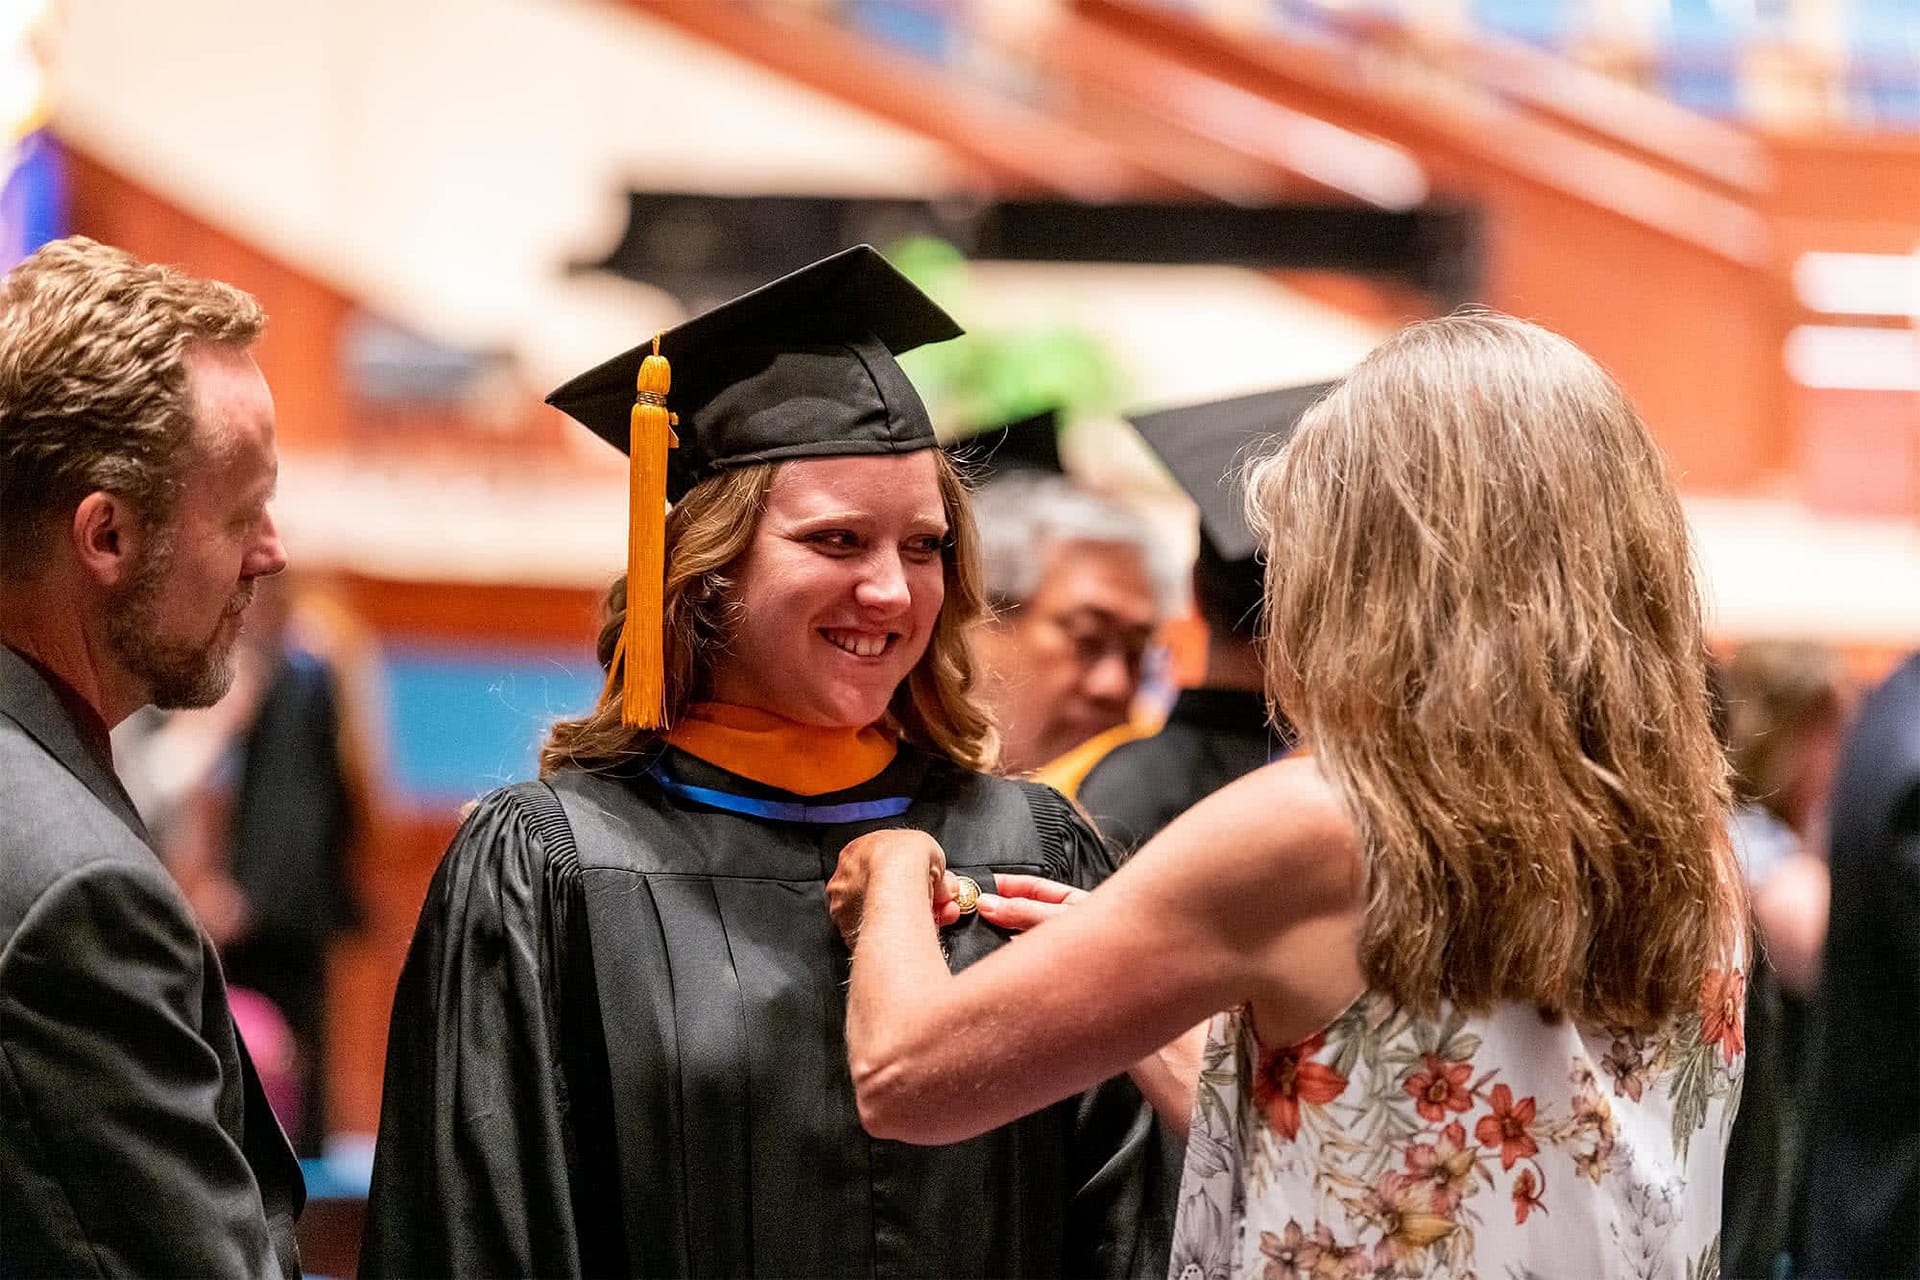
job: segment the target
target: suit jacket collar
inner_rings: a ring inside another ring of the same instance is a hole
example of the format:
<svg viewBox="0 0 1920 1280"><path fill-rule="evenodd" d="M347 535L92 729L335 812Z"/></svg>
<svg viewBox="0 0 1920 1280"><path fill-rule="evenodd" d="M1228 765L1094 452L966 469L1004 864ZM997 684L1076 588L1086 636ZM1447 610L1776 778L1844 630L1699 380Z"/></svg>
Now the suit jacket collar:
<svg viewBox="0 0 1920 1280"><path fill-rule="evenodd" d="M0 644L0 713L13 721L77 778L143 842L152 845L151 837L117 776L88 749L81 731L46 680L27 661L9 647Z"/></svg>

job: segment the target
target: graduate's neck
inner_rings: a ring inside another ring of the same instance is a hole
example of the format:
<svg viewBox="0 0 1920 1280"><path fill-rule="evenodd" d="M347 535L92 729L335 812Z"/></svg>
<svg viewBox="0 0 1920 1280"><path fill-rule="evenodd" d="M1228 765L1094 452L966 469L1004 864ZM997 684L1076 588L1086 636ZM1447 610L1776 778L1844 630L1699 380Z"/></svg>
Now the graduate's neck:
<svg viewBox="0 0 1920 1280"><path fill-rule="evenodd" d="M665 736L669 744L710 764L761 783L801 795L816 795L851 787L874 778L892 762L898 749L895 735L877 727L832 727L801 724L761 709L731 703L705 702L688 706Z"/></svg>

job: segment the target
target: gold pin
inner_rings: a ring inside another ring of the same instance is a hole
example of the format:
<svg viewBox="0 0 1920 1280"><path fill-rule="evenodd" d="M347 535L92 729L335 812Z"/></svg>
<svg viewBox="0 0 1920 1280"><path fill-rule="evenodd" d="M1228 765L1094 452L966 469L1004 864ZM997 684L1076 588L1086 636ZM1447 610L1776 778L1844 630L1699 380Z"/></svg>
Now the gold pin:
<svg viewBox="0 0 1920 1280"><path fill-rule="evenodd" d="M953 895L953 901L963 915L975 912L981 892L977 883L969 877L957 874L953 877L956 883Z"/></svg>

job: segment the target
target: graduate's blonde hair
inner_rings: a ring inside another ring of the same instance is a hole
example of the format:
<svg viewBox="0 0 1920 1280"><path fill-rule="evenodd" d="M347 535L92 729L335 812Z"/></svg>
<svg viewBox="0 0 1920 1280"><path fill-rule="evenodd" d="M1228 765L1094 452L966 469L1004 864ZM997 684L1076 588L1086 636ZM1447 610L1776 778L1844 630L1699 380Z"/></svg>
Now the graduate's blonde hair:
<svg viewBox="0 0 1920 1280"><path fill-rule="evenodd" d="M1371 986L1429 1013L1444 999L1472 1012L1511 999L1597 1023L1650 1028L1699 1002L1708 970L1726 965L1745 915L1739 876L1724 834L1729 799L1726 764L1710 724L1706 645L1683 515L1660 450L1614 380L1569 341L1513 318L1475 312L1417 324L1387 340L1307 414L1289 443L1249 472L1249 507L1268 544L1268 678L1280 708L1299 725L1362 834L1368 894L1361 957Z"/></svg>
<svg viewBox="0 0 1920 1280"><path fill-rule="evenodd" d="M714 663L725 660L729 630L737 623L732 608L735 566L750 546L780 462L726 469L694 486L669 512L665 530L666 570L663 596L665 704L669 725L710 690ZM926 650L891 700L886 723L905 739L972 769L991 769L998 752L998 734L979 694L968 632L986 616L979 540L966 485L954 463L943 451L935 450L938 486L950 532L943 553L944 601ZM613 769L656 743L662 734L622 725L620 689L604 690L595 708L582 718L555 723L539 756L542 777L565 768ZM625 575L610 587L597 649L603 669L610 663L626 617Z"/></svg>

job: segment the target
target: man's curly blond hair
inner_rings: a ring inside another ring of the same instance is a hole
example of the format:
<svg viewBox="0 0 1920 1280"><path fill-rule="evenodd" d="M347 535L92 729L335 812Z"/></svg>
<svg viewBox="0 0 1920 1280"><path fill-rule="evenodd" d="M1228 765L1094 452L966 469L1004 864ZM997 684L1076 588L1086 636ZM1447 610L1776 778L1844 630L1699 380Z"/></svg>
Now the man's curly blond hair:
<svg viewBox="0 0 1920 1280"><path fill-rule="evenodd" d="M92 491L107 491L128 500L151 526L167 523L190 455L194 418L187 355L200 342L245 348L260 336L266 317L254 297L226 283L193 277L175 268L142 262L121 249L76 236L46 244L0 280L0 576L19 577L36 569L49 546L48 526Z"/></svg>

